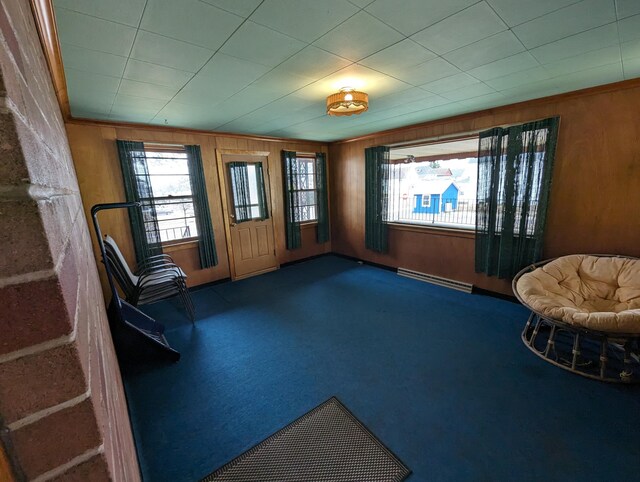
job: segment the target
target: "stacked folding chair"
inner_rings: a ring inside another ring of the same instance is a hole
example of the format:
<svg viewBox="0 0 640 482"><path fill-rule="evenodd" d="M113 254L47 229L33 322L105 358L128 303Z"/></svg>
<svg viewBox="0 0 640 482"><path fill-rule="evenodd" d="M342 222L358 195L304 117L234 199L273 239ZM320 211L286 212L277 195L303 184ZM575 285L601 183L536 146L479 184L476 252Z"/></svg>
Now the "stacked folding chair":
<svg viewBox="0 0 640 482"><path fill-rule="evenodd" d="M192 322L195 318L195 310L186 283L186 274L174 263L172 258L166 254L151 257L138 264L138 269L135 273L131 270L117 244L110 236L106 234L104 241L107 257L113 268L113 273L125 296L126 301L134 306L155 302L178 294Z"/></svg>

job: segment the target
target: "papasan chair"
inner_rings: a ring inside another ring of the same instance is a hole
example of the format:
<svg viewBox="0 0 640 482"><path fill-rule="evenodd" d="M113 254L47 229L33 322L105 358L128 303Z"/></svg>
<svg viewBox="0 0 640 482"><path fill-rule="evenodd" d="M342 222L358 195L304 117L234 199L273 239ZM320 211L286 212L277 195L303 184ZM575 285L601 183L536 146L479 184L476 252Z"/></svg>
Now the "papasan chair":
<svg viewBox="0 0 640 482"><path fill-rule="evenodd" d="M522 340L531 351L545 360L566 370L594 379L610 382L640 383L640 259L614 255L569 255L533 264L520 271L513 280L513 290L518 300L532 312L522 333Z"/></svg>

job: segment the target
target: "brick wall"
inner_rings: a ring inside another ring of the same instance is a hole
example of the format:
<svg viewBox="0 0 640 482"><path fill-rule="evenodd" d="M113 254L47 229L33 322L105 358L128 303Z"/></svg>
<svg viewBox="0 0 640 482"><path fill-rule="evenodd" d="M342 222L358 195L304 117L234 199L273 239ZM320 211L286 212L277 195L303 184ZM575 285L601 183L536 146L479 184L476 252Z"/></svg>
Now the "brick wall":
<svg viewBox="0 0 640 482"><path fill-rule="evenodd" d="M0 389L0 440L11 462L16 480L96 481L107 480L134 482L140 479L120 375L111 340L95 262L63 122L42 52L28 0L2 0L0 4Z"/></svg>

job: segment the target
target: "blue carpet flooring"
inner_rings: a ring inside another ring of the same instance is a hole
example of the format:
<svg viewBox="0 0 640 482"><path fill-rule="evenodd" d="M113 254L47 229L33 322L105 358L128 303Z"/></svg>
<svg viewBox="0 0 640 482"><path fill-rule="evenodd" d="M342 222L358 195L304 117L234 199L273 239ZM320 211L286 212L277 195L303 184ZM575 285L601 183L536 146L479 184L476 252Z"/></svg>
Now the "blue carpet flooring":
<svg viewBox="0 0 640 482"><path fill-rule="evenodd" d="M251 279L209 287L192 292L199 316L194 328L183 314L179 304L171 301L148 306L146 311L168 326L167 338L182 354L181 362L171 365L140 366L125 369L125 384L144 481L197 481L334 394L414 472L407 481L567 481L638 480L640 472L640 389L610 385L579 377L544 362L527 350L519 338L528 314L520 305L485 296L469 295L397 276L393 273L328 255Z"/></svg>

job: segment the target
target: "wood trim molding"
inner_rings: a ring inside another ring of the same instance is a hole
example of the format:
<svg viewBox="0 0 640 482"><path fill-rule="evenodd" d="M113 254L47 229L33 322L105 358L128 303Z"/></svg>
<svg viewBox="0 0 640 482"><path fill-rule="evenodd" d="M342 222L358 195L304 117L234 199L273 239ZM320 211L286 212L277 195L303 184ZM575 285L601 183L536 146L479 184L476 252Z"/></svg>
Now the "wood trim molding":
<svg viewBox="0 0 640 482"><path fill-rule="evenodd" d="M66 121L71 118L70 108L65 75L64 71L54 10L52 0L30 0L31 7L45 57L50 73L55 93L56 94L63 118Z"/></svg>

